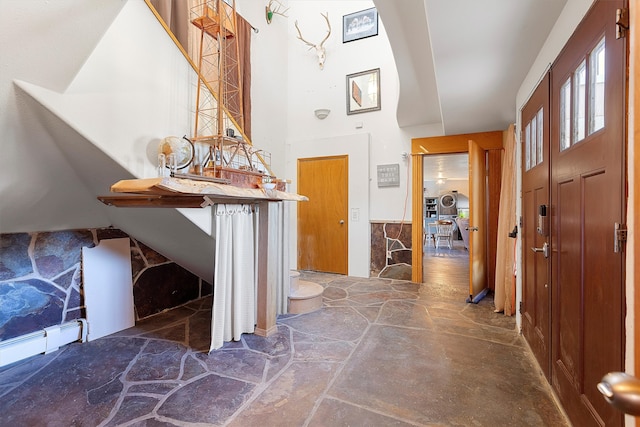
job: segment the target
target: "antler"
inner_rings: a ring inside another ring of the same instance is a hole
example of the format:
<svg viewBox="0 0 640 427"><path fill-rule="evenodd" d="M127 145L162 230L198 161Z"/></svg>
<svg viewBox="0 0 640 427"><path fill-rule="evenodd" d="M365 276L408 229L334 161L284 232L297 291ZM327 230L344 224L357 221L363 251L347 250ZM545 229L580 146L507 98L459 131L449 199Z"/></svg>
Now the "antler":
<svg viewBox="0 0 640 427"><path fill-rule="evenodd" d="M321 14L325 19L327 23L328 29L327 35L325 37L320 43L319 46L322 47L324 43L329 37L331 33L331 27L330 22L328 16L328 12L325 14Z"/></svg>
<svg viewBox="0 0 640 427"><path fill-rule="evenodd" d="M298 38L312 49L315 49L319 64L320 68L323 69L324 63L326 58L326 54L325 49L323 46L324 42L328 39L331 33L331 28L327 12L326 14L321 14L325 19L328 26L328 30L327 34L324 38L319 44L315 44L304 39L298 26L298 22L295 20L295 27L298 33Z"/></svg>
<svg viewBox="0 0 640 427"><path fill-rule="evenodd" d="M298 37L296 37L306 44L311 48L315 48L316 46L315 44L308 41L303 38L300 30L298 26L298 23L296 19L295 23L295 27L298 33Z"/></svg>
<svg viewBox="0 0 640 427"><path fill-rule="evenodd" d="M268 5L265 7L266 11L266 15L267 23L271 23L272 18L274 14L280 15L284 17L288 17L284 14L290 9L288 8L287 8L282 11L279 10L283 7L284 7L280 1L278 0L269 0ZM277 5L274 9L273 5L276 1Z"/></svg>

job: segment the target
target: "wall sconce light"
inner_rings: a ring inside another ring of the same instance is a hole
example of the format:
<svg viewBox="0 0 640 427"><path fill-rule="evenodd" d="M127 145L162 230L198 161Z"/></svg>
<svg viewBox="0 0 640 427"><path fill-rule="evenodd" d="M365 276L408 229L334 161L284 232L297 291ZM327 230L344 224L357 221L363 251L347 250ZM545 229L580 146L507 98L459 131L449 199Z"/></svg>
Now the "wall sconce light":
<svg viewBox="0 0 640 427"><path fill-rule="evenodd" d="M314 111L316 117L321 120L325 119L330 113L330 110L328 109L318 109Z"/></svg>

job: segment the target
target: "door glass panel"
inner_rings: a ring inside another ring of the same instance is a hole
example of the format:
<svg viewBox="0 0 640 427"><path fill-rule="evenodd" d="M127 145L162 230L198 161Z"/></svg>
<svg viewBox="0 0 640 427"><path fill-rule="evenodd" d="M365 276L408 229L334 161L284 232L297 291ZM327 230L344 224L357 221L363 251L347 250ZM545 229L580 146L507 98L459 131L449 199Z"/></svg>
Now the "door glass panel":
<svg viewBox="0 0 640 427"><path fill-rule="evenodd" d="M589 67L590 84L589 91L590 95L589 110L589 135L604 127L604 101L605 79L605 39L603 38L591 53Z"/></svg>
<svg viewBox="0 0 640 427"><path fill-rule="evenodd" d="M537 134L536 138L537 154L537 164L543 163L543 107L536 113L537 123Z"/></svg>
<svg viewBox="0 0 640 427"><path fill-rule="evenodd" d="M571 79L568 79L562 86L560 92L560 149L561 151L569 148L571 139L570 137L571 133L570 131L571 119Z"/></svg>
<svg viewBox="0 0 640 427"><path fill-rule="evenodd" d="M530 123L527 123L525 130L525 169L528 170L531 168L530 149L531 142L530 133Z"/></svg>
<svg viewBox="0 0 640 427"><path fill-rule="evenodd" d="M525 170L528 170L543 162L543 108L541 108L526 125L524 135L525 141Z"/></svg>
<svg viewBox="0 0 640 427"><path fill-rule="evenodd" d="M530 137L531 141L530 145L531 153L531 169L537 165L537 146L536 142L537 130L536 116L534 116L531 121L531 130Z"/></svg>
<svg viewBox="0 0 640 427"><path fill-rule="evenodd" d="M578 67L574 73L573 84L574 85L573 90L574 95L573 104L573 143L579 142L585 138L586 94L586 59Z"/></svg>

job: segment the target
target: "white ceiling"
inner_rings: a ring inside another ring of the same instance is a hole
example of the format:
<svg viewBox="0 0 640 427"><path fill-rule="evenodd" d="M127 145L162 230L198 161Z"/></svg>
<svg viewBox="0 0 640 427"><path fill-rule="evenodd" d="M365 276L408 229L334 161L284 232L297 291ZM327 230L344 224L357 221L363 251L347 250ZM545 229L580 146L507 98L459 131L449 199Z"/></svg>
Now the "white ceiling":
<svg viewBox="0 0 640 427"><path fill-rule="evenodd" d="M516 94L530 67L567 1L562 0L373 0L390 41L399 75L400 90L397 111L397 120L400 127L439 124L444 135L503 130L516 120ZM464 155L432 155L424 157L424 181L435 180L442 176L449 180L468 179L468 157Z"/></svg>
<svg viewBox="0 0 640 427"><path fill-rule="evenodd" d="M449 181L458 180L468 180L468 153L460 153L458 154L452 154L438 155L436 154L424 156L423 159L424 181L435 181L439 179L444 179Z"/></svg>
<svg viewBox="0 0 640 427"><path fill-rule="evenodd" d="M562 0L373 0L390 41L399 73L400 93L397 110L397 119L400 127L441 123L443 134L448 135L505 129L516 120L516 94L537 54L567 1Z"/></svg>

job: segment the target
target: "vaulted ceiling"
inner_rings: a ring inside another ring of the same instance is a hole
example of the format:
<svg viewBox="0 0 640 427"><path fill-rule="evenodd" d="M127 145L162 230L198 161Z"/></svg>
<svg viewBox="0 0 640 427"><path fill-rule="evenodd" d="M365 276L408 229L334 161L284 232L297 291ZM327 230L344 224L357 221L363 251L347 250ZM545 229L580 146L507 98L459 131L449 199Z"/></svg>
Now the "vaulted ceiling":
<svg viewBox="0 0 640 427"><path fill-rule="evenodd" d="M516 118L516 94L537 54L567 1L562 0L373 0L389 38L399 73L400 92L397 110L397 121L401 127L439 124L446 135L506 129Z"/></svg>

